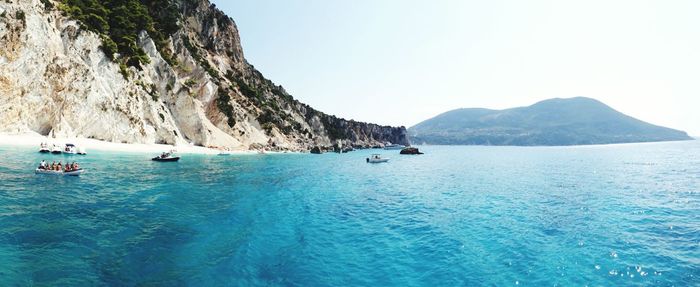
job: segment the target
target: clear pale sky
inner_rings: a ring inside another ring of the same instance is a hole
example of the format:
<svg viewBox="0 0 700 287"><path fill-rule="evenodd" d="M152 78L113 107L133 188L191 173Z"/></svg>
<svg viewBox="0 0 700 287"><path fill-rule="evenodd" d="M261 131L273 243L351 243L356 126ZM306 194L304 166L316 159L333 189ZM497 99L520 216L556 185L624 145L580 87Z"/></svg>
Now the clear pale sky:
<svg viewBox="0 0 700 287"><path fill-rule="evenodd" d="M466 107L505 108L528 105L547 98L583 96L595 98L624 113L652 123L684 130L693 135L700 134L700 1L560 1L363 0L345 1L313 0L213 0L215 4L235 20L239 28L246 58L268 78L281 85L296 98L322 111L345 118L384 124L410 126L448 110Z"/></svg>

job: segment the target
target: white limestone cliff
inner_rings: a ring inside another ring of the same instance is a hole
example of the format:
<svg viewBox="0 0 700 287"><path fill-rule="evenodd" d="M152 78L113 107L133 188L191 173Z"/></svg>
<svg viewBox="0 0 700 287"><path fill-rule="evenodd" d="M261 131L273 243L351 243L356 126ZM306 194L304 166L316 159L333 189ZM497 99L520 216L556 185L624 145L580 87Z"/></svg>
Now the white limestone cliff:
<svg viewBox="0 0 700 287"><path fill-rule="evenodd" d="M307 150L314 146L350 145L373 146L388 142L407 143L405 129L379 126L340 119L320 113L293 99L280 87L273 84L245 61L235 23L204 0L193 10L184 12L180 31L171 36L171 48L179 64L175 67L167 64L146 32L141 33L139 43L149 56L150 62L139 69L131 67L128 79L123 76L118 65L107 57L100 47L102 43L98 35L82 28L79 23L64 16L58 10L46 9L40 0L0 1L0 132L9 133L34 132L50 136L90 138L120 143L138 143L191 144L237 150L264 148L283 150ZM252 98L241 90L243 84L255 90L259 98ZM195 59L193 53L204 56ZM225 23L216 22L226 18Z"/></svg>

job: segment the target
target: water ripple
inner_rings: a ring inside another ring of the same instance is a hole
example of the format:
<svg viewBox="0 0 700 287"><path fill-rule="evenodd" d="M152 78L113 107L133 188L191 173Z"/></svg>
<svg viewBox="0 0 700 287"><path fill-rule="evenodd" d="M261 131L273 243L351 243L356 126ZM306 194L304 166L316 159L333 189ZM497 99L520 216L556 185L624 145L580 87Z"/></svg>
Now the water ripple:
<svg viewBox="0 0 700 287"><path fill-rule="evenodd" d="M0 250L0 275L6 285L50 285L343 286L572 286L688 286L697 285L700 268L700 145L696 142L612 146L551 148L473 147L422 147L428 154L416 157L393 156L390 164L368 165L363 160L370 151L349 154L209 157L190 155L177 164L153 163L144 155L100 153L78 158L89 173L79 178L41 177L30 172L41 157L66 161L65 157L42 156L27 148L0 148Z"/></svg>

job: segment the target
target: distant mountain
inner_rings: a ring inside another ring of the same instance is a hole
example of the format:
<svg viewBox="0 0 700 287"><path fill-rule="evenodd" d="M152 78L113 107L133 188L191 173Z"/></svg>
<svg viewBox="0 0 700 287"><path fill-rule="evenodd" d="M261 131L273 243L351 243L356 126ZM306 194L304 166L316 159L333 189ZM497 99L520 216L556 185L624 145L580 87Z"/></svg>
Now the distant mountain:
<svg viewBox="0 0 700 287"><path fill-rule="evenodd" d="M439 115L409 128L408 132L412 142L418 144L471 145L507 145L526 146L543 145L547 146L558 145L576 145L691 140L685 132L650 124L623 114L594 99L581 97L563 99L557 98L539 102L531 106L500 110L474 108L453 110Z"/></svg>

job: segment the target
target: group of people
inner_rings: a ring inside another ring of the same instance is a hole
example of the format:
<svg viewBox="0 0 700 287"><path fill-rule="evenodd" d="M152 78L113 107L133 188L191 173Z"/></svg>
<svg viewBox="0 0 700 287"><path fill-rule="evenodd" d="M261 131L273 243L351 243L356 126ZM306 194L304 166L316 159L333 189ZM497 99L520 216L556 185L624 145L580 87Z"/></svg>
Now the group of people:
<svg viewBox="0 0 700 287"><path fill-rule="evenodd" d="M71 163L66 163L64 167L61 162L56 163L55 161L50 164L49 165L46 161L42 160L38 168L41 170L61 171L68 172L75 171L80 169L79 165L75 162Z"/></svg>

